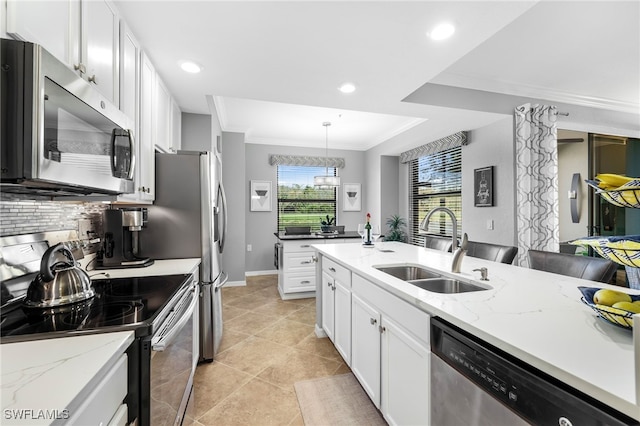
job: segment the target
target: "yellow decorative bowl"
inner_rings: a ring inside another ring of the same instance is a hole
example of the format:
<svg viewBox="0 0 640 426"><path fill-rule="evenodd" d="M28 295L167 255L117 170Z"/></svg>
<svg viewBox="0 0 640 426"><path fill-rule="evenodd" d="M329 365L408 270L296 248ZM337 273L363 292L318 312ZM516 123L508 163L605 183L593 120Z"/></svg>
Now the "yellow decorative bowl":
<svg viewBox="0 0 640 426"><path fill-rule="evenodd" d="M595 237L587 237L575 240L569 242L570 244L587 246L591 247L601 256L622 265L631 267L640 268L640 235L634 235L632 236L606 237L597 236Z"/></svg>
<svg viewBox="0 0 640 426"><path fill-rule="evenodd" d="M597 305L592 302L593 296L597 290L601 288L589 287L579 287L579 289L583 295L581 301L594 310L599 317L612 324L618 326L628 329L633 329L633 313L622 309L613 308L608 306ZM640 296L630 295L632 300L639 300Z"/></svg>
<svg viewBox="0 0 640 426"><path fill-rule="evenodd" d="M599 195L607 201L612 204L619 207L636 208L640 208L640 179L635 179L615 189L609 190L600 189L596 181L586 181L589 185L597 190L595 193Z"/></svg>

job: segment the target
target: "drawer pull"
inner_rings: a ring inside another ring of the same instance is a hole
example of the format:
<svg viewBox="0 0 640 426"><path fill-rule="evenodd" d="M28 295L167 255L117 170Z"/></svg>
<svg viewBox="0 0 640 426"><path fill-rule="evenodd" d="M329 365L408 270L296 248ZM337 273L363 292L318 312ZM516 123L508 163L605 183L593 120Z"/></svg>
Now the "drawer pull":
<svg viewBox="0 0 640 426"><path fill-rule="evenodd" d="M310 284L310 281L308 280L304 280L299 283L303 284Z"/></svg>
<svg viewBox="0 0 640 426"><path fill-rule="evenodd" d="M303 261L299 263L301 264L309 264L313 263L313 260L307 260L309 261Z"/></svg>
<svg viewBox="0 0 640 426"><path fill-rule="evenodd" d="M307 244L304 245L300 245L300 248L308 248L311 246Z"/></svg>
<svg viewBox="0 0 640 426"><path fill-rule="evenodd" d="M336 271L336 269L332 267L329 268L330 271L335 273Z"/></svg>
<svg viewBox="0 0 640 426"><path fill-rule="evenodd" d="M370 318L370 323L371 325L375 325L377 323L377 319L373 318Z"/></svg>

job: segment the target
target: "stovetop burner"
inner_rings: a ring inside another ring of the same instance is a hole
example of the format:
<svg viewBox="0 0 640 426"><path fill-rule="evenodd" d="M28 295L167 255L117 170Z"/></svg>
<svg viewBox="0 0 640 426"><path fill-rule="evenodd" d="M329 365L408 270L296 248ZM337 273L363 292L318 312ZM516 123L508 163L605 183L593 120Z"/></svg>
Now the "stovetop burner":
<svg viewBox="0 0 640 426"><path fill-rule="evenodd" d="M86 301L54 308L43 309L26 307L18 303L9 308L3 308L0 326L0 334L4 341L11 336L20 336L63 331L71 331L94 330L106 328L110 331L115 327L133 328L147 326L151 324L164 305L171 299L187 280L188 275L159 276L97 280L92 283L96 292L96 296Z"/></svg>

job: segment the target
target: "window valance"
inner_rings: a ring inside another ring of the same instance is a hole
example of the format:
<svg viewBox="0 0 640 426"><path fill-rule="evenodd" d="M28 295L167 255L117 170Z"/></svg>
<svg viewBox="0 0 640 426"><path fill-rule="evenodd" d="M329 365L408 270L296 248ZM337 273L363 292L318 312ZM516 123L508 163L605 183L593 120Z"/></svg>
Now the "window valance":
<svg viewBox="0 0 640 426"><path fill-rule="evenodd" d="M308 156L280 155L278 154L271 154L269 160L270 165L304 166L324 167L345 168L345 159L340 157L330 157Z"/></svg>
<svg viewBox="0 0 640 426"><path fill-rule="evenodd" d="M462 146L467 144L467 132L462 131L431 142L400 154L400 159L401 163L406 163L423 156L447 150L456 147Z"/></svg>

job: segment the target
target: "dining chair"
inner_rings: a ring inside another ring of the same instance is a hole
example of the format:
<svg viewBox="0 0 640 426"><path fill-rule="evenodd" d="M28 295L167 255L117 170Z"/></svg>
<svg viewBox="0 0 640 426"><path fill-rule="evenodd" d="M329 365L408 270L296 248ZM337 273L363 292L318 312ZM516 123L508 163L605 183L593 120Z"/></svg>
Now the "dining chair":
<svg viewBox="0 0 640 426"><path fill-rule="evenodd" d="M518 251L518 248L513 246L507 246L489 243L471 241L467 241L466 254L471 257L474 257L501 263L510 264L512 263Z"/></svg>
<svg viewBox="0 0 640 426"><path fill-rule="evenodd" d="M530 268L554 273L569 276L606 283L610 282L618 267L616 263L610 260L596 257L583 256L536 250L529 250L528 255Z"/></svg>
<svg viewBox="0 0 640 426"><path fill-rule="evenodd" d="M452 237L445 237L433 235L424 235L424 247L438 250L450 252L452 247Z"/></svg>

